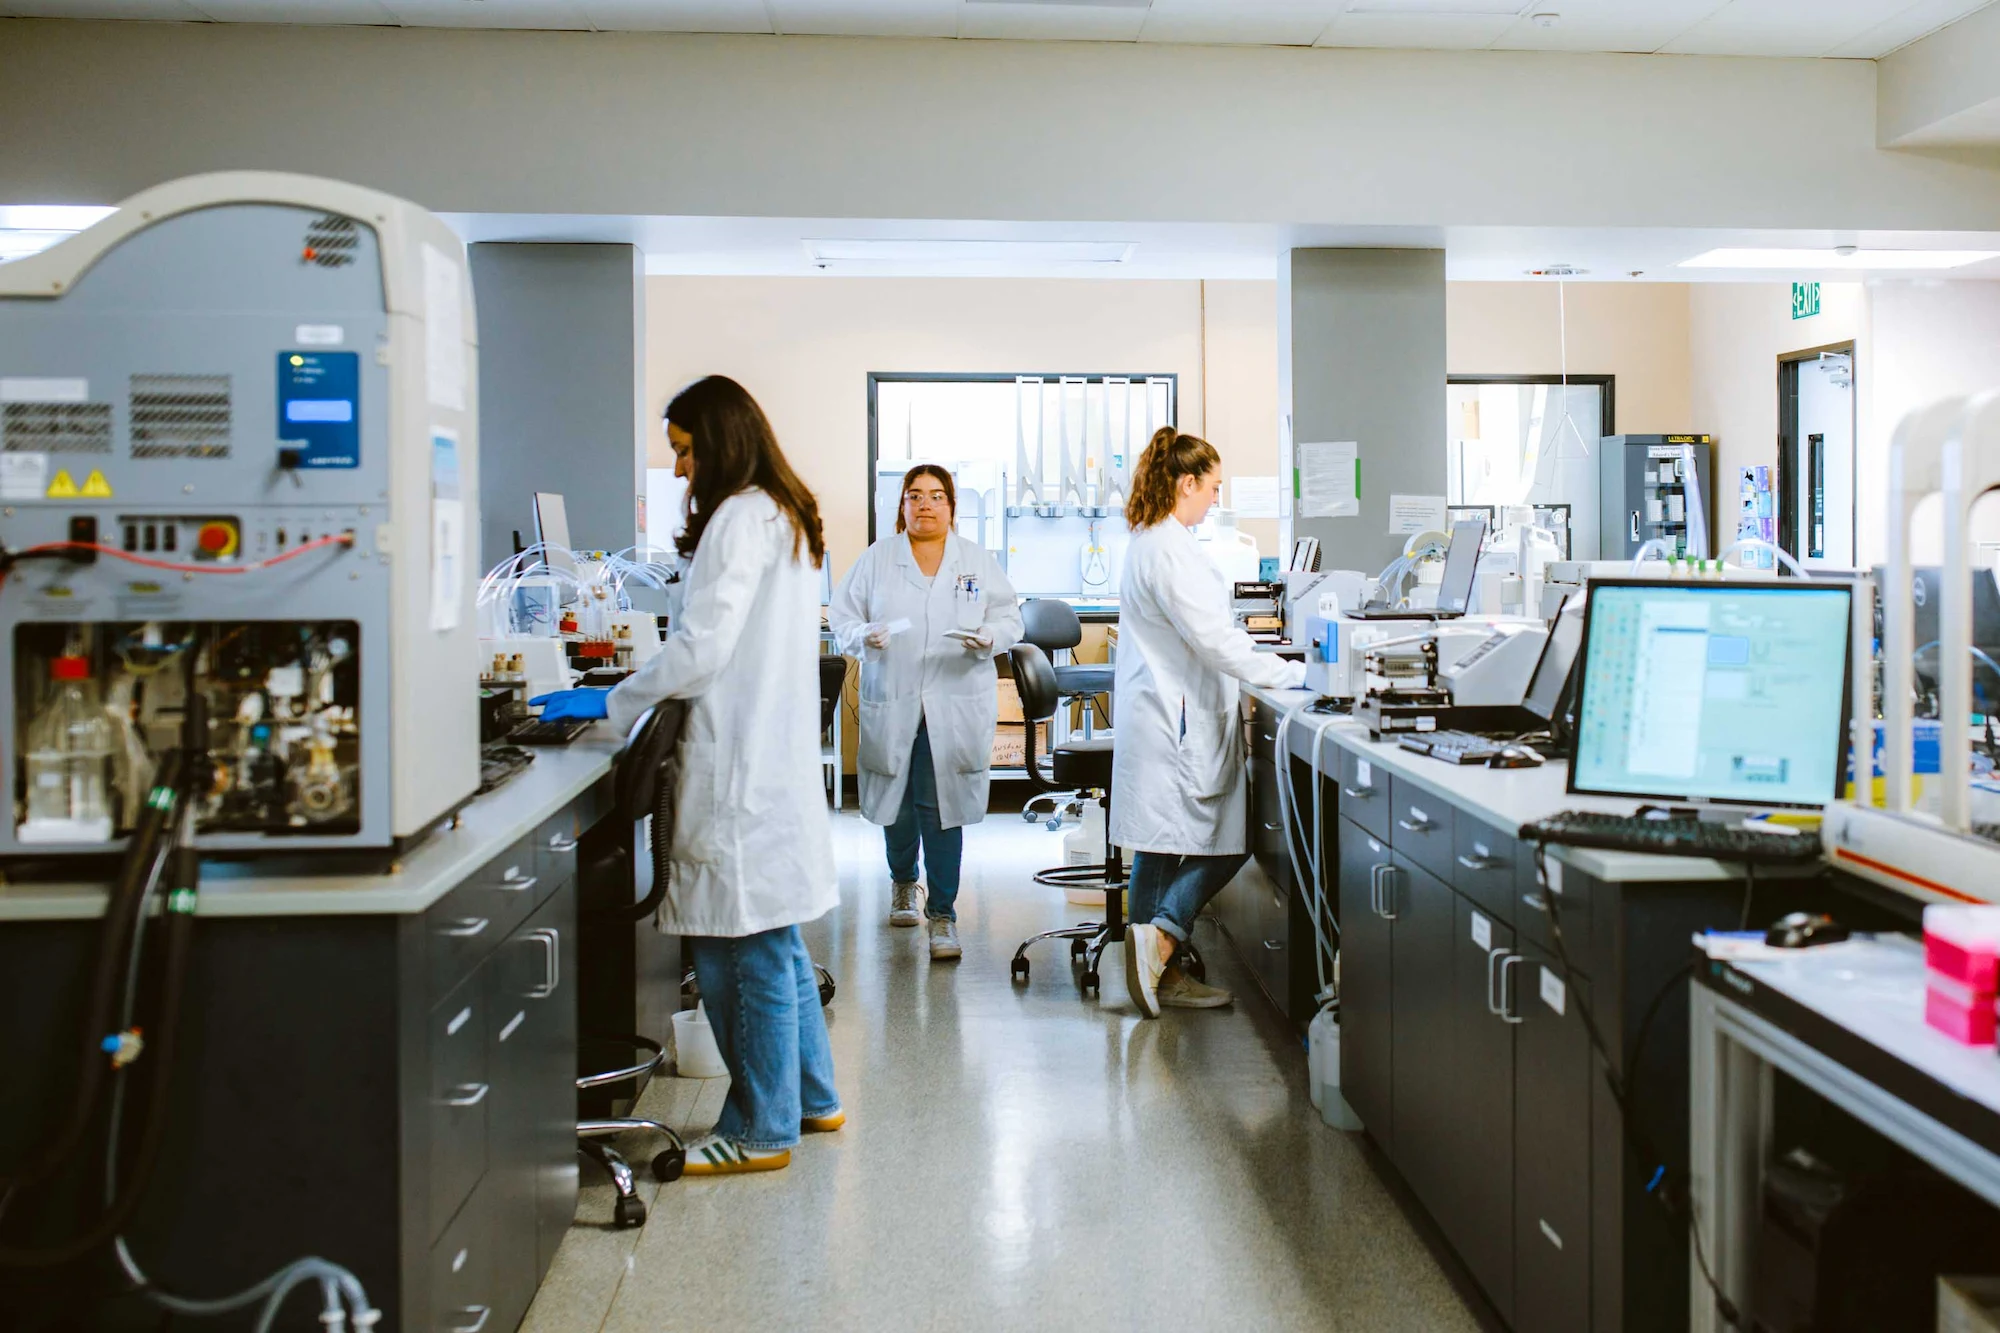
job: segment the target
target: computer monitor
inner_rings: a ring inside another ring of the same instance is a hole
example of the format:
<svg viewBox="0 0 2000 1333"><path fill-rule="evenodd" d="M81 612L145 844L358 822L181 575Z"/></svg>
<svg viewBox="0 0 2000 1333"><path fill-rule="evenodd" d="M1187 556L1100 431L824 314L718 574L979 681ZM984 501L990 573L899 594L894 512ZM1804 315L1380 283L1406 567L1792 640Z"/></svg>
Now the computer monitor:
<svg viewBox="0 0 2000 1333"><path fill-rule="evenodd" d="M1443 615L1463 615L1469 608L1478 559L1488 524L1483 516L1475 516L1454 522L1435 609Z"/></svg>
<svg viewBox="0 0 2000 1333"><path fill-rule="evenodd" d="M550 569L580 580L580 571L574 558L567 521L564 496L559 493L536 492L533 496L536 539L543 547L543 559ZM574 586L564 591L563 601L574 600Z"/></svg>
<svg viewBox="0 0 2000 1333"><path fill-rule="evenodd" d="M1845 753L1852 585L1832 581L1683 582L1615 579L1590 582L1577 673L1577 733L1567 788L1573 793L1778 806L1822 806L1837 797Z"/></svg>
<svg viewBox="0 0 2000 1333"><path fill-rule="evenodd" d="M1544 722L1552 721L1560 707L1565 687L1569 683L1583 632L1583 613L1569 610L1571 599L1566 599L1553 621L1523 701L1523 707Z"/></svg>

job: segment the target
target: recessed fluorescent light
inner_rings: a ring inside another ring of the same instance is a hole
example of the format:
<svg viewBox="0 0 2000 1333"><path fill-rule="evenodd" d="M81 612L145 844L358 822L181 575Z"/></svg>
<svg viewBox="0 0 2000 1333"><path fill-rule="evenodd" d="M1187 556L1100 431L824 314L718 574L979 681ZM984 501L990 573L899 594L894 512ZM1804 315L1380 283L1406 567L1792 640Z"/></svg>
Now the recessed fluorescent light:
<svg viewBox="0 0 2000 1333"><path fill-rule="evenodd" d="M1524 6L1521 0L1355 0L1345 12L1368 14L1416 14L1446 16L1474 16L1485 17L1518 15Z"/></svg>
<svg viewBox="0 0 2000 1333"><path fill-rule="evenodd" d="M1153 0L965 0L970 4L991 4L1055 6L1101 8L1142 9L1149 8Z"/></svg>
<svg viewBox="0 0 2000 1333"><path fill-rule="evenodd" d="M1809 270L1935 270L1961 267L2000 257L2000 251L1868 249L1845 246L1821 249L1791 248L1718 248L1681 262L1680 267L1699 268L1768 270L1802 269Z"/></svg>
<svg viewBox="0 0 2000 1333"><path fill-rule="evenodd" d="M0 229L9 230L72 232L83 230L116 211L112 207L45 205L0 205Z"/></svg>
<svg viewBox="0 0 2000 1333"><path fill-rule="evenodd" d="M804 242L808 255L815 264L850 262L923 264L1116 264L1128 261L1136 247L1128 242L1105 242L1009 240L896 239L808 240Z"/></svg>

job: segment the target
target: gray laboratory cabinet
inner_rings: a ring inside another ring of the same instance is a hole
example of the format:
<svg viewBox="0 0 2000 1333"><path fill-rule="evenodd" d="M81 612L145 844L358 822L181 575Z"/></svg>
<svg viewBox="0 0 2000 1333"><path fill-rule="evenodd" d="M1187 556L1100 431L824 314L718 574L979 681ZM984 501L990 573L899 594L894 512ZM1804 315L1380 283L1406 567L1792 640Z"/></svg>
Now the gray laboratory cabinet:
<svg viewBox="0 0 2000 1333"><path fill-rule="evenodd" d="M1599 450L1600 509L1598 558L1608 560L1630 559L1648 539L1661 539L1670 546L1669 555L1713 556L1725 544L1716 527L1717 502L1714 488L1713 437L1703 434L1646 435L1629 434L1603 437ZM1694 552L1691 542L1690 508L1698 511L1706 525L1706 550ZM1690 479L1686 459L1692 455L1695 471Z"/></svg>

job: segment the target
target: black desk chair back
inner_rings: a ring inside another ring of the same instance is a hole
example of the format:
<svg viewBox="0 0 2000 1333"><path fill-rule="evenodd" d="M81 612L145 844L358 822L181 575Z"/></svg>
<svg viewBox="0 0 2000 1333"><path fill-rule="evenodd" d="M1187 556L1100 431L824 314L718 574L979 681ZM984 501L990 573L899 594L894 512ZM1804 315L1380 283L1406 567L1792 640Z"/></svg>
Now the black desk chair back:
<svg viewBox="0 0 2000 1333"><path fill-rule="evenodd" d="M837 709L841 706L849 660L845 656L826 654L819 659L820 723L822 730L831 726Z"/></svg>
<svg viewBox="0 0 2000 1333"><path fill-rule="evenodd" d="M1085 737L1094 735L1092 708L1098 707L1099 696L1109 696L1114 688L1115 667L1108 664L1053 664L1054 654L1080 646L1083 628L1075 611L1067 602L1046 597L1022 601L1023 642L1040 648L1049 660L1059 709L1066 699L1085 700ZM1066 815L1079 814L1086 799L1073 790L1044 790L1023 807L1022 819L1034 823L1040 816L1037 807L1046 803L1049 808L1048 825L1052 832L1060 828Z"/></svg>

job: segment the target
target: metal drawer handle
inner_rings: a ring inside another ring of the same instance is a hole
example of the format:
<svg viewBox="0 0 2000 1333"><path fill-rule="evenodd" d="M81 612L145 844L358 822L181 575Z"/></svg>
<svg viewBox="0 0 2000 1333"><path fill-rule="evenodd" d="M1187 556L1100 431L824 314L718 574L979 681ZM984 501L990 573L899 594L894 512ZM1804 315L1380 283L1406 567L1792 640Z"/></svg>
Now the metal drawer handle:
<svg viewBox="0 0 2000 1333"><path fill-rule="evenodd" d="M1539 893L1531 892L1522 895L1522 902L1537 911L1546 914L1548 910L1548 904L1546 898Z"/></svg>
<svg viewBox="0 0 2000 1333"><path fill-rule="evenodd" d="M1383 909L1381 903L1381 880L1382 872L1388 867L1378 863L1370 867L1370 885L1371 895L1370 908L1371 912L1379 917L1383 915Z"/></svg>
<svg viewBox="0 0 2000 1333"><path fill-rule="evenodd" d="M1498 1014L1506 1023L1516 1025L1523 1023L1524 1019L1513 1014L1508 1003L1508 976L1511 968L1523 960L1523 956L1517 953L1508 953L1501 963L1499 971L1499 1005Z"/></svg>
<svg viewBox="0 0 2000 1333"><path fill-rule="evenodd" d="M1343 784L1340 788L1342 794L1356 800L1373 798L1374 792L1372 788L1350 788Z"/></svg>
<svg viewBox="0 0 2000 1333"><path fill-rule="evenodd" d="M1280 951L1285 947L1283 941L1266 939L1262 942L1265 949L1271 951Z"/></svg>
<svg viewBox="0 0 2000 1333"><path fill-rule="evenodd" d="M1383 872L1382 881L1383 890L1382 894L1383 906L1379 914L1386 920L1393 921L1399 919L1399 913L1393 909L1396 878L1400 873L1400 867L1392 865L1381 866Z"/></svg>
<svg viewBox="0 0 2000 1333"><path fill-rule="evenodd" d="M457 1085L461 1090L458 1095L446 1098L444 1104L449 1107L462 1108L474 1106L482 1102L490 1090L490 1083Z"/></svg>
<svg viewBox="0 0 2000 1333"><path fill-rule="evenodd" d="M1267 821L1263 823L1264 830L1275 832L1280 829L1280 824Z"/></svg>
<svg viewBox="0 0 2000 1333"><path fill-rule="evenodd" d="M1496 962L1507 955L1507 949L1493 948L1487 951L1486 998L1486 1005L1490 1014L1500 1016L1502 1011L1495 997Z"/></svg>
<svg viewBox="0 0 2000 1333"><path fill-rule="evenodd" d="M548 845L550 850L560 853L567 853L575 850L579 844L579 840L559 832L551 835Z"/></svg>
<svg viewBox="0 0 2000 1333"><path fill-rule="evenodd" d="M510 866L503 875L497 886L501 889L512 892L524 892L532 890L538 882L538 876L521 877L519 866Z"/></svg>
<svg viewBox="0 0 2000 1333"><path fill-rule="evenodd" d="M1398 819L1398 826L1408 832L1428 832L1437 826L1420 812L1413 809L1411 813L1417 817L1413 820Z"/></svg>
<svg viewBox="0 0 2000 1333"><path fill-rule="evenodd" d="M522 1025L527 1017L525 1009L516 1013L500 1031L497 1038L498 1042L503 1043L509 1039Z"/></svg>
<svg viewBox="0 0 2000 1333"><path fill-rule="evenodd" d="M457 926L441 929L440 934L449 937L463 939L476 937L485 931L490 924L489 918L462 918Z"/></svg>
<svg viewBox="0 0 2000 1333"><path fill-rule="evenodd" d="M477 1314L473 1323L454 1326L451 1333L480 1333L490 1319L491 1307L483 1305L461 1307L460 1313L468 1315Z"/></svg>
<svg viewBox="0 0 2000 1333"><path fill-rule="evenodd" d="M1461 854L1456 857L1457 863L1463 868L1473 871L1484 871L1501 868L1505 864L1496 858L1481 856L1469 856Z"/></svg>
<svg viewBox="0 0 2000 1333"><path fill-rule="evenodd" d="M560 937L557 928L538 928L529 933L546 949L544 982L529 993L529 998L539 999L546 998L556 993L560 982L559 960L560 952Z"/></svg>

